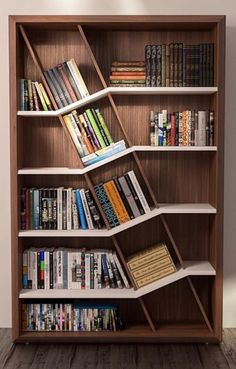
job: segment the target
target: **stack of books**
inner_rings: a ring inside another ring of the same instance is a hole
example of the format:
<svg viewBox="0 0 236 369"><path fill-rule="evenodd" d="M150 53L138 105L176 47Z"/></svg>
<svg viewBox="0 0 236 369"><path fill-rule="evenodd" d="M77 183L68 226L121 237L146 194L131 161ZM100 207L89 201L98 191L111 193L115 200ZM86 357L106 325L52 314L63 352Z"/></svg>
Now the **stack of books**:
<svg viewBox="0 0 236 369"><path fill-rule="evenodd" d="M109 224L112 228L151 211L143 192L140 186L136 176L133 170L132 170L120 177L115 177L111 180L105 183L101 183L93 187L103 209L105 215Z"/></svg>
<svg viewBox="0 0 236 369"><path fill-rule="evenodd" d="M31 331L62 331L85 332L99 332L116 331L122 329L123 325L119 315L118 309L117 305L93 304L65 303L31 303L25 304L22 304L22 332Z"/></svg>
<svg viewBox="0 0 236 369"><path fill-rule="evenodd" d="M79 100L89 96L89 93L85 83L77 65L74 59L70 59L69 61L66 61L44 72L45 77L52 93L57 104L58 108L62 108Z"/></svg>
<svg viewBox="0 0 236 369"><path fill-rule="evenodd" d="M174 112L170 113L166 110L163 110L159 112L150 111L150 142L151 146L214 146L214 111L205 111L187 110L180 112Z"/></svg>
<svg viewBox="0 0 236 369"><path fill-rule="evenodd" d="M101 216L90 191L85 189L78 189L60 187L56 188L23 188L21 191L21 230L30 230L50 229L57 230L86 229L103 228L103 222Z"/></svg>
<svg viewBox="0 0 236 369"><path fill-rule="evenodd" d="M143 61L114 61L113 63L112 61L110 80L110 85L114 87L141 87L145 86L146 81L145 72L145 62Z"/></svg>
<svg viewBox="0 0 236 369"><path fill-rule="evenodd" d="M194 45L185 45L182 43L169 43L171 44L146 45L145 50L146 72L146 86L151 87L183 87L214 86L214 43L206 43Z"/></svg>
<svg viewBox="0 0 236 369"><path fill-rule="evenodd" d="M43 84L37 81L33 81L25 79L21 79L19 80L20 88L20 107L19 107L21 111L38 111L42 110L46 111L53 110L51 103L43 85Z"/></svg>
<svg viewBox="0 0 236 369"><path fill-rule="evenodd" d="M81 249L55 248L31 248L23 252L23 268L22 285L24 289L31 289L35 290L40 289L90 289L113 288L130 288L128 280L115 251L104 249L89 249L91 250Z"/></svg>
<svg viewBox="0 0 236 369"><path fill-rule="evenodd" d="M91 108L80 114L75 110L63 117L66 126L70 134L84 165L87 166L109 157L121 151L125 150L126 146L124 140L115 143L112 137L108 127L102 114L98 108Z"/></svg>
<svg viewBox="0 0 236 369"><path fill-rule="evenodd" d="M173 273L176 272L176 268L166 245L163 243L148 248L133 255L128 258L127 264L131 274L134 282L137 288L142 287Z"/></svg>

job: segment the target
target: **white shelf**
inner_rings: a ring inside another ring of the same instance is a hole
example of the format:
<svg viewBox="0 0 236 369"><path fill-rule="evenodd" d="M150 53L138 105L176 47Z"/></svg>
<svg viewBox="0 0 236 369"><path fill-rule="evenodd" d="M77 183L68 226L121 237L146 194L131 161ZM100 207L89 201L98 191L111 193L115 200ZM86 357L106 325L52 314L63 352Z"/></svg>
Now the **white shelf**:
<svg viewBox="0 0 236 369"><path fill-rule="evenodd" d="M208 95L216 93L219 89L216 87L108 87L87 97L55 111L18 111L17 115L21 116L30 117L34 116L37 117L54 117L66 114L74 109L80 108L86 105L105 97L109 94L118 95Z"/></svg>
<svg viewBox="0 0 236 369"><path fill-rule="evenodd" d="M19 175L71 175L75 174L78 175L82 175L86 173L104 165L108 163L116 160L124 156L136 151L141 151L145 152L146 151L150 152L161 151L178 151L182 152L189 151L217 151L217 146L157 146L133 146L131 147L98 162L81 169L81 168L54 167L25 168L19 169L18 172Z"/></svg>
<svg viewBox="0 0 236 369"><path fill-rule="evenodd" d="M159 204L159 208L156 208L147 213L109 230L105 229L99 230L98 229L92 230L30 230L19 231L18 236L21 237L109 237L119 233L155 217L162 214L216 214L216 209L209 204L188 203L186 204Z"/></svg>
<svg viewBox="0 0 236 369"><path fill-rule="evenodd" d="M102 299L110 298L117 299L115 298L124 299L133 299L138 298L188 276L194 275L195 276L214 276L216 273L214 269L210 263L206 261L184 261L185 269L179 267L176 272L170 275L152 283L137 290L132 289L134 288L126 289L111 289L113 288L107 289L75 290L54 289L50 290L21 290L19 297L21 299L31 299L44 298L57 299L61 298L86 299L93 299L97 298Z"/></svg>

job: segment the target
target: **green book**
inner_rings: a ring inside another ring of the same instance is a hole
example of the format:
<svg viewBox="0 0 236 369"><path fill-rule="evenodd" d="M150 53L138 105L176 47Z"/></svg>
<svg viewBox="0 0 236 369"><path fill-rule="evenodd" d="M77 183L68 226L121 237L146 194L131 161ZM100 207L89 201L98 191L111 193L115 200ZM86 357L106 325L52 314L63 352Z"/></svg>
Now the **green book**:
<svg viewBox="0 0 236 369"><path fill-rule="evenodd" d="M109 144L112 144L114 142L111 136L110 132L104 119L98 108L96 108L95 111L98 118L102 127L109 142Z"/></svg>
<svg viewBox="0 0 236 369"><path fill-rule="evenodd" d="M98 126L97 125L96 121L95 120L91 110L89 109L88 109L85 111L91 124L97 138L101 147L101 148L105 148L106 146L105 142L104 141Z"/></svg>

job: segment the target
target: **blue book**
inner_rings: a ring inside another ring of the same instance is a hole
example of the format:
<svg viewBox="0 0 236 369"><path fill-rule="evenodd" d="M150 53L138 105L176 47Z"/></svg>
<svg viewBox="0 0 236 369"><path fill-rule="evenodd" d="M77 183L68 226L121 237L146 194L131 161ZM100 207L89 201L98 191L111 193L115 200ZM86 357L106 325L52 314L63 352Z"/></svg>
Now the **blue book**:
<svg viewBox="0 0 236 369"><path fill-rule="evenodd" d="M98 199L101 205L105 215L111 227L112 228L119 225L119 222L117 217L112 206L104 188L102 183L95 186L94 189Z"/></svg>
<svg viewBox="0 0 236 369"><path fill-rule="evenodd" d="M81 197L80 192L80 191L78 188L76 191L76 201L77 205L78 213L80 220L81 228L84 229L88 229L84 211Z"/></svg>
<svg viewBox="0 0 236 369"><path fill-rule="evenodd" d="M103 276L106 289L107 288L111 287L110 286L109 279L108 266L107 268L106 254L102 254L101 256L102 266Z"/></svg>
<svg viewBox="0 0 236 369"><path fill-rule="evenodd" d="M33 202L34 200L34 229L37 230L40 228L39 213L39 190L37 189L35 189L33 193L34 198Z"/></svg>
<svg viewBox="0 0 236 369"><path fill-rule="evenodd" d="M122 146L117 146L119 147L115 147L109 151L106 152L91 159L84 163L85 166L91 165L96 163L100 161L110 157L120 152L125 150L126 148Z"/></svg>

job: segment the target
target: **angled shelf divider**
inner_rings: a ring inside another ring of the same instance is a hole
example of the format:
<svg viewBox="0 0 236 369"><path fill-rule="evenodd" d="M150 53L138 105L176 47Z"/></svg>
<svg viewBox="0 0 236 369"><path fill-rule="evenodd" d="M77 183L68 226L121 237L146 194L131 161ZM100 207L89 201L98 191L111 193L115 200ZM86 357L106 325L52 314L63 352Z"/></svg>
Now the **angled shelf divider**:
<svg viewBox="0 0 236 369"><path fill-rule="evenodd" d="M163 16L93 17L82 16L34 17L10 17L11 89L11 163L12 225L12 263L13 339L18 342L54 341L103 342L148 342L199 341L216 342L221 340L222 264L222 206L224 94L224 44L225 18L220 16ZM22 290L21 283L22 253L30 246L41 247L45 239L48 244L53 236L57 245L70 247L70 238L83 238L83 242L104 238L103 242L111 242L130 281L132 289L74 290ZM110 87L107 83L112 60L133 60L133 50L136 59L142 60L146 42L157 43L166 42L184 42L188 44L211 42L215 45L215 63L214 87ZM73 184L77 175L83 175L87 187L91 192L105 224L105 228L100 230L35 230L19 231L20 191L22 184L36 183L37 179L34 175L42 176L41 184L47 176L60 184L60 176L74 175ZM23 301L66 299L116 299L122 310L126 328L119 332L42 332L23 332L21 328L21 308ZM159 147L149 146L141 139L148 131L141 121L142 112L152 109L156 95L160 108L166 108L165 103L173 111L184 104L182 96L186 97L192 109L210 109L215 111L214 146L180 146ZM127 146L125 150L90 166L84 166L64 122L63 115L91 104L103 99L108 101L107 116L114 115L116 122L112 121L115 131L119 130ZM94 190L94 185L102 178L112 178L128 168L131 164L135 165L148 195L151 211L116 227L111 228ZM178 266L177 272L137 290L126 262L133 247L138 249L150 246L154 242L163 242L151 227L152 220L158 216L163 227L169 248L176 258ZM91 95L59 110L42 71L73 56L84 61L84 73L91 87ZM22 78L35 78L36 74L42 81L53 105L54 111L17 111L17 79ZM61 123L63 130L63 143L58 161L53 156L46 159L46 165L41 165L41 158L35 156L32 165L25 165L30 146L21 152L32 136L38 118L42 129L42 140L48 134L47 145L55 136L55 117ZM191 229L181 226L180 217L187 217L192 214L196 239L186 245ZM135 140L127 128L130 123L126 114L134 104L137 118L132 119L137 135ZM67 150L66 145L73 147L76 164L72 158L65 162L63 156ZM167 176L176 168L177 176L171 181ZM203 231L197 223L203 216L205 224ZM129 233L135 234L134 244L130 244ZM160 164L166 161L166 172ZM124 40L129 47L120 47ZM192 308L192 303L196 305L196 312ZM26 137L23 132L29 130ZM179 287L185 282L185 288Z"/></svg>

